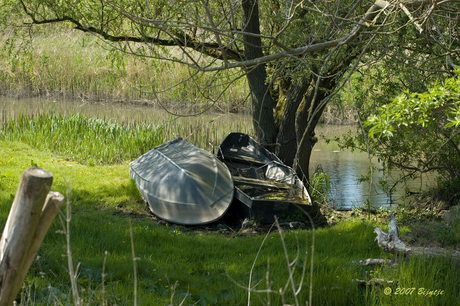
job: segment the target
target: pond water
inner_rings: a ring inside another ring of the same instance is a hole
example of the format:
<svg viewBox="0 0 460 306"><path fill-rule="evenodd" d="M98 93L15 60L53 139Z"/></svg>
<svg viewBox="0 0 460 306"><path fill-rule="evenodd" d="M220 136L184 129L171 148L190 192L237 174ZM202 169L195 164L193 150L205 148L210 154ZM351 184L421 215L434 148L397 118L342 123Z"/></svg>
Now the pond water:
<svg viewBox="0 0 460 306"><path fill-rule="evenodd" d="M373 169L372 181L358 182L364 176L370 176L370 168L372 164L378 168L381 166L376 159L369 160L367 153L340 149L337 143L332 141L326 144L324 137L329 139L343 135L351 130L356 131L356 126L321 126L317 128L316 134L322 136L314 148L312 155L310 166L310 173L314 173L315 169L320 165L322 169L328 176L330 180L330 190L328 196L331 205L341 210L346 210L361 207L368 201L372 207L376 208L381 207L389 208L404 203L406 196L406 189L412 192L419 192L434 184L436 179L436 175L431 173L425 174L419 179L407 181L404 185L400 184L389 194L380 187L379 180L384 178L383 173ZM388 186L392 186L401 174L399 171L393 170L387 179Z"/></svg>
<svg viewBox="0 0 460 306"><path fill-rule="evenodd" d="M406 186L401 186L390 195L383 191L378 184L379 178L383 177L382 173L374 172L371 187L369 182L359 183L358 179L364 175L368 175L371 164L366 153L341 150L335 142L326 143L323 137L330 138L341 135L356 127L352 126L319 126L316 133L319 137L319 142L315 145L310 164L310 171L312 175L319 165L329 178L330 182L330 190L328 196L331 205L340 210L346 210L361 207L368 201L374 207L388 207L400 204L404 201L404 190L407 186L411 191L417 191L434 182L434 176L425 176L422 181L418 180L409 182ZM215 135L216 140L206 149L213 150L222 138L231 131L250 132L252 124L251 118L247 115L237 114L207 114L196 117L175 118L162 110L146 105L119 103L93 103L78 101L70 101L66 100L58 101L47 99L12 99L0 97L0 108L2 118L15 113L24 113L31 114L39 112L52 110L57 113L66 115L76 113L84 114L88 116L112 120L122 123L129 122L146 122L160 125L175 119L186 125L213 124L213 128L219 130ZM389 179L389 183L399 175L395 171ZM187 138L187 135L171 135L167 137L179 137ZM371 163L377 164L375 160Z"/></svg>
<svg viewBox="0 0 460 306"><path fill-rule="evenodd" d="M78 113L83 114L90 117L116 121L120 123L134 122L145 122L151 124L162 124L174 120L185 122L195 122L213 118L219 117L219 120L226 120L234 122L236 118L240 118L240 115L231 113L220 116L222 114L211 114L207 113L197 116L187 116L178 118L162 109L155 107L147 102L143 103L107 102L90 102L78 100L60 100L40 98L30 98L16 99L0 97L0 110L9 114L16 114L20 113L31 114L52 111L58 114L67 115Z"/></svg>

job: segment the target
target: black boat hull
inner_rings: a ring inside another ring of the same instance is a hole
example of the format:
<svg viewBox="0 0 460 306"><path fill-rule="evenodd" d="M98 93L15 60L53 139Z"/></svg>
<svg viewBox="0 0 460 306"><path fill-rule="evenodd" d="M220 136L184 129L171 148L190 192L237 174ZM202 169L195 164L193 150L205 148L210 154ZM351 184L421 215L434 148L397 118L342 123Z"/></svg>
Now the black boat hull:
<svg viewBox="0 0 460 306"><path fill-rule="evenodd" d="M232 176L235 187L234 198L234 205L239 205L239 210L242 216L260 220L266 223L271 223L275 220L275 216L279 218L284 218L292 215L296 213L301 213L300 208L306 212L310 211L311 206L311 199L305 187L293 169L283 164L276 155L270 152L246 134L238 133L230 133L224 140L219 147L217 154L217 158L226 164Z"/></svg>

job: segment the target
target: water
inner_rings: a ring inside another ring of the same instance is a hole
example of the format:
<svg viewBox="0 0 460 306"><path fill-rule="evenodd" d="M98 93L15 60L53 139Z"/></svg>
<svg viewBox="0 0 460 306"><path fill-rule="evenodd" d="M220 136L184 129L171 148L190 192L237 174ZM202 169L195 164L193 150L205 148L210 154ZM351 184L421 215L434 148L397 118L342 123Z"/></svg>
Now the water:
<svg viewBox="0 0 460 306"><path fill-rule="evenodd" d="M404 190L406 186L412 191L417 191L434 181L434 175L425 176L422 181L410 181L407 185L395 190L391 195L383 191L378 184L379 178L383 177L382 173L375 172L372 179L372 186L367 182L359 183L358 179L364 175L368 175L371 164L366 153L341 150L336 143L332 142L328 144L324 141L323 137L319 137L319 142L315 145L310 162L310 173L313 174L319 164L332 182L328 197L330 204L338 209L345 210L360 207L367 201L374 207L388 207L398 205L404 201ZM247 132L251 130L252 122L250 116L238 114L208 114L197 117L176 118L148 105L117 103L91 103L79 101L57 101L42 99L23 99L17 100L0 97L0 110L3 116L20 112L32 114L42 111L47 111L51 110L57 113L66 115L74 113L79 113L93 117L116 121L122 123L134 121L152 123L158 125L165 124L174 120L180 120L182 124L186 124L192 126L198 124L211 124L212 128L220 130L216 134L214 144L206 149L211 150L217 146L222 138L231 131ZM329 138L342 135L355 127L349 126L319 126L315 134ZM188 135L168 135L171 139L179 136L186 139ZM393 172L392 177L396 178L399 173ZM391 177L388 182L393 182ZM374 159L373 163L378 164Z"/></svg>
<svg viewBox="0 0 460 306"><path fill-rule="evenodd" d="M120 123L133 122L144 122L152 124L162 124L177 119L177 118L163 110L153 107L147 103L90 102L77 100L58 100L33 98L15 99L0 97L0 108L10 114L20 113L33 114L42 111L52 111L58 114L67 115L77 113L92 117L108 120L113 120ZM217 117L215 114L207 114L200 116L181 117L180 120L186 122L199 121L204 117L210 120ZM226 116L229 120L233 116L232 121L239 116L231 113Z"/></svg>
<svg viewBox="0 0 460 306"><path fill-rule="evenodd" d="M383 179L383 173L373 170L372 182L357 182L361 177L370 174L370 167L372 164L378 167L381 166L376 159L370 161L366 152L349 151L340 149L337 143L333 142L326 143L321 136L319 142L315 145L310 162L310 173L314 173L317 166L321 165L322 169L329 177L331 184L328 196L331 205L341 210L346 210L361 207L368 201L372 207L376 208L381 207L387 208L401 204L405 201L405 189L407 188L413 192L418 192L426 188L435 181L435 175L430 173L422 175L422 180L410 180L403 186L399 186L390 194L382 190L379 184L379 179ZM316 129L316 134L331 139L337 136L343 135L351 130L356 130L355 126L321 126ZM389 186L391 187L401 173L398 171L393 171L388 179Z"/></svg>

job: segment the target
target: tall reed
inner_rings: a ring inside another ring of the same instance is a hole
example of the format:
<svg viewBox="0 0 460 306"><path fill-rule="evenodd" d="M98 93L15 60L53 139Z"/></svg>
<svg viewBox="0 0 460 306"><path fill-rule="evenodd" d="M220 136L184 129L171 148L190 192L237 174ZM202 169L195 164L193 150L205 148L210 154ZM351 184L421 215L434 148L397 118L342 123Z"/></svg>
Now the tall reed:
<svg viewBox="0 0 460 306"><path fill-rule="evenodd" d="M232 115L213 118L203 116L172 119L156 125L134 120L122 123L116 122L114 118L109 120L92 118L81 114L64 115L58 114L52 111L27 114L21 113L10 113L2 109L2 119L0 125L0 140L24 142L38 149L46 149L60 156L91 165L100 164L107 164L133 160L147 151L176 137L181 137L193 144L214 153L220 143L230 131L240 131L250 134L251 128L250 120L236 120ZM159 119L154 122L161 122Z"/></svg>
<svg viewBox="0 0 460 306"><path fill-rule="evenodd" d="M7 141L18 141L26 143L38 149L46 149L65 157L92 165L97 164L115 163L129 160L140 155L154 146L159 145L162 141L163 129L148 125L127 124L123 125L99 119L89 118L78 113L67 117L50 113L40 113L31 117L21 114L7 120L3 125L0 134L0 139Z"/></svg>
<svg viewBox="0 0 460 306"><path fill-rule="evenodd" d="M218 99L213 108L225 111L237 109L245 104L248 93L247 84L239 71L230 71L211 76L201 74L191 77L194 72L180 64L153 60L147 60L141 57L129 56L115 50L95 36L64 28L43 27L40 31L36 29L29 35L22 36L16 31L6 31L0 34L0 42L4 42L0 49L0 93L15 96L63 96L67 98L77 98L87 100L134 100L138 99L159 100L168 105L172 105L178 109L188 109L213 106L213 99Z"/></svg>

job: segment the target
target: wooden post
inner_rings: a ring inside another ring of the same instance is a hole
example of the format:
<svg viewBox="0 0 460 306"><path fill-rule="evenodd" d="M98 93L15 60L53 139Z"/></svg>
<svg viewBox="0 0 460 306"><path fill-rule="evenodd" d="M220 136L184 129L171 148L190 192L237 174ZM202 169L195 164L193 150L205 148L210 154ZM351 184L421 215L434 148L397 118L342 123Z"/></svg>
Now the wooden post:
<svg viewBox="0 0 460 306"><path fill-rule="evenodd" d="M20 288L30 266L52 221L56 215L63 201L64 197L58 193L49 192L52 183L53 177L49 171L39 168L34 167L28 169L23 173L2 235L0 239L0 306L11 306Z"/></svg>

